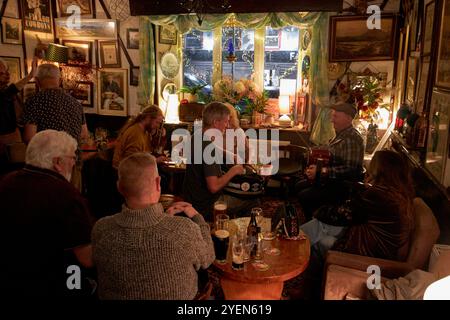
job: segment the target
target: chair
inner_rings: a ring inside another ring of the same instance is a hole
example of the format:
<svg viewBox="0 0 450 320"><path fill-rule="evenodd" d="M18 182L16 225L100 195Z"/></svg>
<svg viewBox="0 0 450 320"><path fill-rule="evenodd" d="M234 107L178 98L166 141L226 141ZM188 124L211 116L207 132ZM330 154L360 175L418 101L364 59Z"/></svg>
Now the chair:
<svg viewBox="0 0 450 320"><path fill-rule="evenodd" d="M303 171L306 165L308 148L302 146L294 145L290 144L286 146L280 146L279 171L270 178L275 180L280 181L280 185L281 193L286 200L288 195L286 188L293 181L293 177Z"/></svg>
<svg viewBox="0 0 450 320"><path fill-rule="evenodd" d="M328 300L341 300L353 296L365 299L370 298L370 293L367 287L366 282L368 277L367 268L371 265L376 265L380 267L381 271L381 281L404 276L415 269L426 269L428 260L432 249L440 234L439 227L432 211L421 198L415 198L413 202L414 206L414 210L415 228L413 232L412 239L407 259L405 262L394 261L352 254L330 250L327 255L324 270L324 276L322 285L323 291L323 299Z"/></svg>

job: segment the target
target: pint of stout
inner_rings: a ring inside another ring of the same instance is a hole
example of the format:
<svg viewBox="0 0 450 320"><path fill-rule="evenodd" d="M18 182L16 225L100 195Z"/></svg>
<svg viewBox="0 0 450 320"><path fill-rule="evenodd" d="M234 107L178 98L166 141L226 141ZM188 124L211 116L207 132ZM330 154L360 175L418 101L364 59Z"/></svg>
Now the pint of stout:
<svg viewBox="0 0 450 320"><path fill-rule="evenodd" d="M214 204L214 211L213 213L214 221L216 221L216 217L219 215L228 213L227 212L227 205L225 202L221 201L216 201Z"/></svg>
<svg viewBox="0 0 450 320"><path fill-rule="evenodd" d="M215 230L212 238L214 245L216 260L221 263L225 263L227 258L228 247L229 243L229 231L221 229L219 230Z"/></svg>

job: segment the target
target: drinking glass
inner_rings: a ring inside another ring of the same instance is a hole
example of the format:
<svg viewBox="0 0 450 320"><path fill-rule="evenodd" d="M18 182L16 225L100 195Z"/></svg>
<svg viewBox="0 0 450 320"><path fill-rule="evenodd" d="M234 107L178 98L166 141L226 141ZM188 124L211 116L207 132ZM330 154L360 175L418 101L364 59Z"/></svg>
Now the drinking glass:
<svg viewBox="0 0 450 320"><path fill-rule="evenodd" d="M219 200L214 203L213 217L214 221L216 221L216 217L222 214L227 214L227 204L226 202L222 200Z"/></svg>
<svg viewBox="0 0 450 320"><path fill-rule="evenodd" d="M235 270L242 270L244 267L244 241L237 238L239 237L235 236L233 237L232 246L232 268Z"/></svg>
<svg viewBox="0 0 450 320"><path fill-rule="evenodd" d="M230 234L228 228L229 220L229 216L225 214L221 214L216 217L215 230L212 238L213 239L216 257L216 260L220 263L225 263L227 258L229 239Z"/></svg>

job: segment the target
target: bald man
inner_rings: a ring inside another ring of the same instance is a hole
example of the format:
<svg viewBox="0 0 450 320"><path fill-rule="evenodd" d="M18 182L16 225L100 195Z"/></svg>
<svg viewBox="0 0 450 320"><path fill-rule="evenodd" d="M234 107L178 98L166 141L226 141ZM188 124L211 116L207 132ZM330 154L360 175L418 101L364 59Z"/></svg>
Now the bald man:
<svg viewBox="0 0 450 320"><path fill-rule="evenodd" d="M215 257L209 226L198 212L189 204L185 202L176 203L165 212L158 201L161 193L160 182L155 158L147 153L134 153L120 162L118 173L118 190L124 196L126 203L118 214L100 219L95 225L92 234L94 260L97 267L99 287L98 293L100 299L129 300L143 299L158 300L186 300L195 298L198 290L198 270L207 268L213 261ZM183 211L187 217L173 216Z"/></svg>

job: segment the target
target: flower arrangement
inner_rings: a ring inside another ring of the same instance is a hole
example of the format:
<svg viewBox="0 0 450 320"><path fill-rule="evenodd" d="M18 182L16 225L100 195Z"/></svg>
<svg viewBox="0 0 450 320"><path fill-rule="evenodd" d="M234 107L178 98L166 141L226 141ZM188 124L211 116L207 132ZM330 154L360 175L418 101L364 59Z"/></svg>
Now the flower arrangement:
<svg viewBox="0 0 450 320"><path fill-rule="evenodd" d="M268 97L266 91L261 91L257 85L252 80L243 78L235 82L229 77L224 77L224 78L216 82L213 89L213 96L216 101L227 102L235 106L241 114L250 113L253 111L264 113L268 101Z"/></svg>
<svg viewBox="0 0 450 320"><path fill-rule="evenodd" d="M338 86L338 93L343 101L356 104L360 118L368 121L369 122L376 122L379 117L379 108L383 108L388 109L389 107L388 103L383 103L382 92L378 78L374 77L364 77L359 81L351 86L347 86L341 82Z"/></svg>

